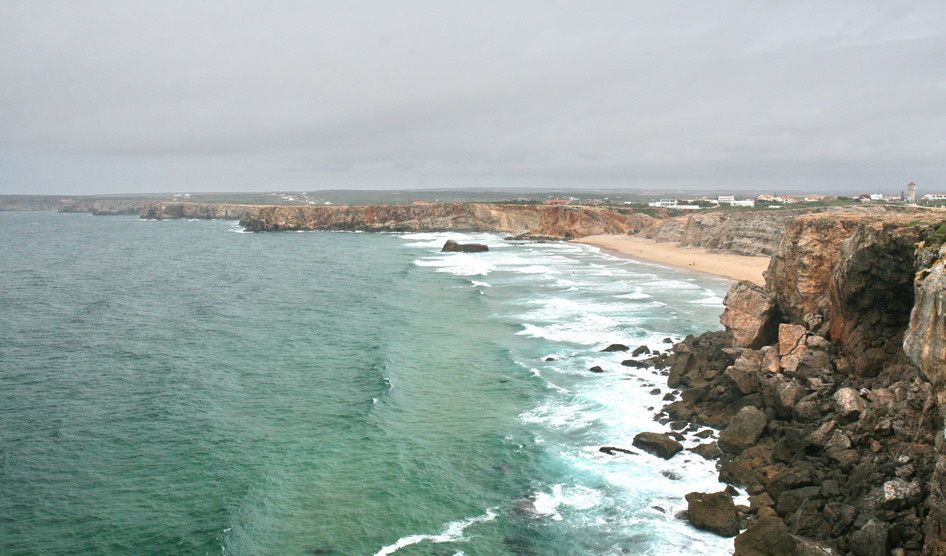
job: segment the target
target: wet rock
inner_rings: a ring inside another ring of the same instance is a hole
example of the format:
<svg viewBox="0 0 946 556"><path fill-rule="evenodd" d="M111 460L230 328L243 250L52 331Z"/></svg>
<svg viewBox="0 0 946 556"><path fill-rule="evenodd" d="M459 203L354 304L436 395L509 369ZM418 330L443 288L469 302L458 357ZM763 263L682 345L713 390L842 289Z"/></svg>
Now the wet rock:
<svg viewBox="0 0 946 556"><path fill-rule="evenodd" d="M588 370L593 373L603 373L604 369L600 366L595 365Z"/></svg>
<svg viewBox="0 0 946 556"><path fill-rule="evenodd" d="M859 419L866 407L865 403L858 392L852 388L845 387L838 390L834 396L834 400L839 421L843 424L853 422Z"/></svg>
<svg viewBox="0 0 946 556"><path fill-rule="evenodd" d="M655 388L648 392L652 395L658 395L662 393L662 392L659 388Z"/></svg>
<svg viewBox="0 0 946 556"><path fill-rule="evenodd" d="M461 244L453 240L447 240L440 251L445 252L457 252L470 253L485 252L489 251L488 245L478 244L473 243L469 244Z"/></svg>
<svg viewBox="0 0 946 556"><path fill-rule="evenodd" d="M755 444L765 429L767 422L766 415L755 407L749 406L741 409L726 428L720 433L718 443L720 449L725 452L737 455L747 448Z"/></svg>
<svg viewBox="0 0 946 556"><path fill-rule="evenodd" d="M665 459L669 459L682 450L683 446L677 441L664 434L648 432L642 432L634 437L633 445L649 453Z"/></svg>
<svg viewBox="0 0 946 556"><path fill-rule="evenodd" d="M747 281L742 281L730 289L724 301L725 309L719 321L732 333L734 346L750 348L758 348L768 343L775 336L777 312L775 302L771 294L762 287Z"/></svg>
<svg viewBox="0 0 946 556"><path fill-rule="evenodd" d="M612 344L601 350L603 352L624 352L629 350L628 346L621 344L614 343L616 344Z"/></svg>
<svg viewBox="0 0 946 556"><path fill-rule="evenodd" d="M688 503L687 514L687 519L694 527L728 537L737 535L739 531L739 517L731 496L725 492L707 493L694 492L686 495L686 499Z"/></svg>
<svg viewBox="0 0 946 556"><path fill-rule="evenodd" d="M671 338L667 337L662 340L662 343L668 344L672 344L673 342L673 340Z"/></svg>
<svg viewBox="0 0 946 556"><path fill-rule="evenodd" d="M631 355L635 357L640 355L652 353L648 346L642 345L632 351Z"/></svg>
<svg viewBox="0 0 946 556"><path fill-rule="evenodd" d="M628 360L621 361L621 365L636 368L646 368L652 366L645 360L642 361L630 359Z"/></svg>
<svg viewBox="0 0 946 556"><path fill-rule="evenodd" d="M678 473L671 470L663 470L659 473L665 477L671 480L679 480L683 477Z"/></svg>
<svg viewBox="0 0 946 556"><path fill-rule="evenodd" d="M719 458L721 454L721 451L715 442L713 442L700 444L688 450L708 460L714 460Z"/></svg>
<svg viewBox="0 0 946 556"><path fill-rule="evenodd" d="M544 358L543 361L549 362L557 360L555 358L551 356L548 356Z"/></svg>
<svg viewBox="0 0 946 556"><path fill-rule="evenodd" d="M619 454L635 455L635 452L627 449L611 446L604 446L599 448L599 452L612 456Z"/></svg>

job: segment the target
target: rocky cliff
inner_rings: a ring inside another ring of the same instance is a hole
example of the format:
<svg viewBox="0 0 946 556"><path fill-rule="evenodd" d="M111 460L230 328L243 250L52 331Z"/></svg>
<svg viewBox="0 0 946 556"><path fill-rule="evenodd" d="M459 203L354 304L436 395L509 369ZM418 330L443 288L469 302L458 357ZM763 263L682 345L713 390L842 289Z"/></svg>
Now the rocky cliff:
<svg viewBox="0 0 946 556"><path fill-rule="evenodd" d="M255 216L266 205L253 205L222 203L197 203L163 202L152 201L143 204L138 211L142 218L163 220L184 218L191 219L211 219L238 220Z"/></svg>
<svg viewBox="0 0 946 556"><path fill-rule="evenodd" d="M241 220L241 224L249 231L302 230L427 231L445 231L452 230L501 232L523 237L569 239L598 234L621 234L636 233L651 222L652 218L629 209L616 209L581 206L559 206L519 204L454 203L450 204L405 205L329 206L265 206L249 212Z"/></svg>
<svg viewBox="0 0 946 556"><path fill-rule="evenodd" d="M719 211L692 214L654 221L641 232L642 236L661 242L673 242L683 246L723 250L744 255L756 255L769 256L776 250L780 237L780 233L791 220L804 212L792 210L770 210L768 211Z"/></svg>
<svg viewBox="0 0 946 556"><path fill-rule="evenodd" d="M736 538L736 554L830 553L847 554L946 554L946 445L943 428L946 393L944 284L944 250L931 244L946 232L944 211L851 210L796 216L787 224L771 260L765 288L740 283L730 292L722 319L728 333L692 338L677 346L668 382L684 390L681 399L665 407L666 418L692 420L724 428L719 438L721 480L749 488L748 528Z"/></svg>

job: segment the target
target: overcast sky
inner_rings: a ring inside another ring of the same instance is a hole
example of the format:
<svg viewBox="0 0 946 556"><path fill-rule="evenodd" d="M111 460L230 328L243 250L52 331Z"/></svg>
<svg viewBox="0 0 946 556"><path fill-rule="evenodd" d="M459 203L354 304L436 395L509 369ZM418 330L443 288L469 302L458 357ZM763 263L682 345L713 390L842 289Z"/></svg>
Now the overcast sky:
<svg viewBox="0 0 946 556"><path fill-rule="evenodd" d="M334 188L571 187L775 189L899 191L907 181L916 180L922 190L946 190L946 2L516 2L354 2L158 2L24 1L0 1L0 193L92 193L197 191L304 190Z"/></svg>

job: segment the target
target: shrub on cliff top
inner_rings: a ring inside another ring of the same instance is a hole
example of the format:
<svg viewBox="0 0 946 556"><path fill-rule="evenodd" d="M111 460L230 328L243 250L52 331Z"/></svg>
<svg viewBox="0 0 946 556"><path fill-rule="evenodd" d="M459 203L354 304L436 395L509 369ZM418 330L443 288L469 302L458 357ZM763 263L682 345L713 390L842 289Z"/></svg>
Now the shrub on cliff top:
<svg viewBox="0 0 946 556"><path fill-rule="evenodd" d="M944 243L946 243L946 221L943 221L936 227L926 241L927 246L937 249Z"/></svg>

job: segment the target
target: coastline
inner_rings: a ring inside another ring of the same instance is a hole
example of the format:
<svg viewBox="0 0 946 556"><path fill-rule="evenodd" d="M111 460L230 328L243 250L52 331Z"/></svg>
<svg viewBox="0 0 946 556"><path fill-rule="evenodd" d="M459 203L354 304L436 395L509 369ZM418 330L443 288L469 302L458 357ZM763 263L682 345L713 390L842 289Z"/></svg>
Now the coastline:
<svg viewBox="0 0 946 556"><path fill-rule="evenodd" d="M762 286L765 282L763 274L768 266L770 258L761 256L748 256L715 252L703 248L681 247L667 243L660 243L655 240L633 236L619 235L593 235L574 240L573 242L598 247L620 256L653 262L676 268L694 271L737 280L746 280Z"/></svg>

